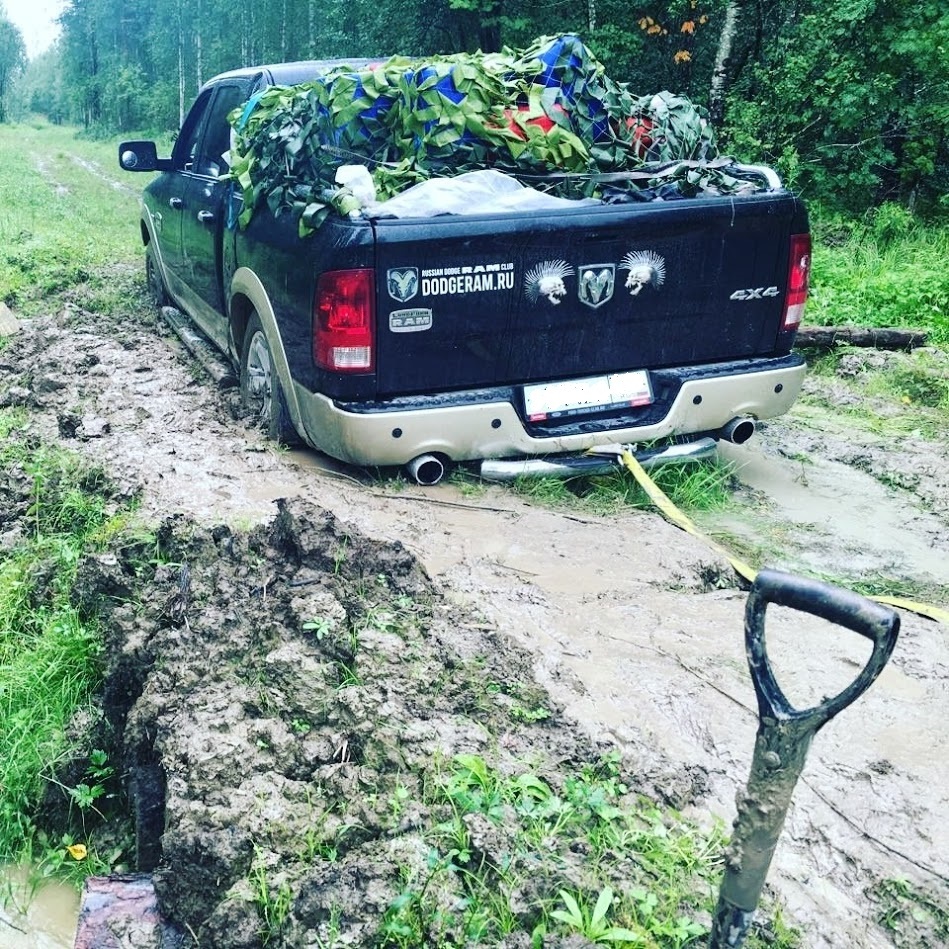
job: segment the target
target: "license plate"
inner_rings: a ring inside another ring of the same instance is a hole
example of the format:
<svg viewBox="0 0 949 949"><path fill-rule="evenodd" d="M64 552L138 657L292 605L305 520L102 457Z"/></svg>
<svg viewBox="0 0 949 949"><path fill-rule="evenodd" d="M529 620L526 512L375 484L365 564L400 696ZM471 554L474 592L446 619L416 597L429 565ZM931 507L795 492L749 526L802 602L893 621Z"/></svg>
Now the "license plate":
<svg viewBox="0 0 949 949"><path fill-rule="evenodd" d="M648 372L641 370L524 387L525 410L529 421L535 421L625 406L644 406L652 403L653 397Z"/></svg>

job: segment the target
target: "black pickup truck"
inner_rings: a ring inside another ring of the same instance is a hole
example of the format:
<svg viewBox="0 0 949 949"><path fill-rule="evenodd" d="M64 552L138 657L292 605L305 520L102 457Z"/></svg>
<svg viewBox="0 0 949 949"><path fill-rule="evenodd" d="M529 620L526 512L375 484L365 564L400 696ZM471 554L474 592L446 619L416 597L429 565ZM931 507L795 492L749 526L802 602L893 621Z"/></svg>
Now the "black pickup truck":
<svg viewBox="0 0 949 949"><path fill-rule="evenodd" d="M168 159L159 158L153 142L125 142L118 151L125 170L160 172L144 191L141 226L149 284L157 298L183 309L239 371L243 397L277 440L301 441L337 459L362 465L406 466L417 481L434 484L450 462L492 459L491 476L503 477L612 443L651 446L668 439L671 457L705 454L710 439L746 440L757 421L787 412L799 392L805 364L791 349L806 299L810 249L806 210L769 168L740 168L759 183L755 193L618 204L580 202L568 209L410 216L335 215L304 239L291 216L257 211L245 229L235 226L242 194L227 177L231 111L272 84L293 85L318 75L332 64L314 62L241 69L217 76L202 88Z"/></svg>

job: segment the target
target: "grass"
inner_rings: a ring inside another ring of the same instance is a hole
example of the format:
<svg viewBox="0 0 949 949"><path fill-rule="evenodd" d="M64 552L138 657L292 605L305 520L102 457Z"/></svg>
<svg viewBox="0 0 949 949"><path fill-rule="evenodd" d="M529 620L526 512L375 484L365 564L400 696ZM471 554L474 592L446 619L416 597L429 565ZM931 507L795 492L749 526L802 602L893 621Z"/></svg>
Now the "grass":
<svg viewBox="0 0 949 949"><path fill-rule="evenodd" d="M426 804L443 817L426 835L430 850L424 873L405 876L403 890L384 915L377 945L402 949L424 945L497 945L513 933L527 931L537 947L550 937L581 936L590 943L677 949L705 937L715 900L724 838L719 825L708 831L635 795L621 780L617 754L564 775L557 788L529 770L506 776L491 768L480 755L461 754L444 763L425 792ZM797 945L797 936L775 921L772 945L784 949ZM496 841L486 844L475 830L481 821L496 831ZM444 913L446 888L459 891L453 913ZM746 945L763 945L754 934Z"/></svg>
<svg viewBox="0 0 949 949"><path fill-rule="evenodd" d="M652 503L630 473L623 468L614 473L565 479L549 478L521 478L512 483L512 491L520 496L545 505L595 515L613 515L626 510L643 510L652 508ZM729 465L716 458L682 465L665 465L650 472L650 476L679 508L691 511L717 510L728 504L733 473Z"/></svg>
<svg viewBox="0 0 949 949"><path fill-rule="evenodd" d="M895 945L925 947L946 944L949 940L949 905L944 897L938 898L925 893L905 880L896 878L881 881L874 889L874 895L879 904L878 923L893 934Z"/></svg>
<svg viewBox="0 0 949 949"><path fill-rule="evenodd" d="M931 343L949 344L949 238L949 227L924 224L899 205L886 204L869 213L863 220L845 219L813 208L814 261L811 292L807 307L807 323L821 325L851 324L881 327L919 327L929 330Z"/></svg>
<svg viewBox="0 0 949 949"><path fill-rule="evenodd" d="M96 851L89 832L105 803L113 772L101 750L90 753L86 770L72 788L59 785L70 813L65 833L50 834L37 819L58 764L83 752L69 746L67 727L80 710L92 711L92 699L99 682L100 635L95 622L81 615L69 596L82 552L97 546L115 516L102 473L84 466L71 454L36 443L28 434L23 413L0 410L0 485L7 484L6 503L26 505L25 529L0 555L0 862L39 861L40 871L78 879L109 866L109 857Z"/></svg>
<svg viewBox="0 0 949 949"><path fill-rule="evenodd" d="M131 177L118 170L115 142L97 142L77 137L71 129L40 123L0 126L0 193L17 196L15 201L4 201L0 209L0 299L20 315L29 317L63 302L63 294L80 285L84 286L83 304L87 309L115 311L127 304L128 287L115 285L116 264L140 269L142 254L138 234L138 196L147 176Z"/></svg>
<svg viewBox="0 0 949 949"><path fill-rule="evenodd" d="M947 415L949 411L949 352L936 348L919 349L909 353L892 352L888 353L842 347L813 360L809 370L815 382L812 392L805 392L795 412L810 404L826 407L845 415L869 431L892 438L921 437L931 441L945 437ZM830 392L819 383L832 381ZM840 390L853 396L842 400Z"/></svg>

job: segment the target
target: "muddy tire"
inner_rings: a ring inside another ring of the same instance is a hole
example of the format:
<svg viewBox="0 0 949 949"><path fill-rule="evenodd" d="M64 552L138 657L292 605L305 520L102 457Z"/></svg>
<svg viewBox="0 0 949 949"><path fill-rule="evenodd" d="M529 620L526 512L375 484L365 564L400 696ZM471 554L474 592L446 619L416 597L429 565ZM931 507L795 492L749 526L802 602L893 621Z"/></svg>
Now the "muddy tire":
<svg viewBox="0 0 949 949"><path fill-rule="evenodd" d="M274 365L270 346L258 315L254 312L249 320L243 343L240 367L240 391L243 405L259 423L270 439L285 444L299 444L300 439L292 423L284 394Z"/></svg>
<svg viewBox="0 0 949 949"><path fill-rule="evenodd" d="M152 243L146 245L145 260L145 271L147 288L150 299L156 307L170 305L171 301L166 289L159 264L157 258L157 254Z"/></svg>

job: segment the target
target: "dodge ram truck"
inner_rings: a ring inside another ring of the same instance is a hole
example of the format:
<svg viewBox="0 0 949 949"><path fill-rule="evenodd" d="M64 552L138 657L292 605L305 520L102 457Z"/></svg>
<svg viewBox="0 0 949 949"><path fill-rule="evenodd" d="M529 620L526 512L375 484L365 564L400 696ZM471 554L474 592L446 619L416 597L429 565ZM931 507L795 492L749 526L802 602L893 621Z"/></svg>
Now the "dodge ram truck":
<svg viewBox="0 0 949 949"><path fill-rule="evenodd" d="M405 466L418 483L435 483L451 463L488 459L494 476L556 467L601 445L633 444L651 458L699 456L718 439L745 441L757 422L787 412L800 390L805 362L791 349L807 296L810 244L806 209L768 167L736 166L755 185L754 192L622 203L587 201L524 212L470 208L436 216L334 215L304 238L292 216L258 211L244 227L235 225L243 198L228 174L233 112L269 86L301 84L331 64L312 62L239 69L215 77L202 87L168 158L159 158L154 142L124 142L118 150L124 170L158 173L144 190L140 225L149 287L158 301L180 308L233 364L245 403L275 440L304 443L343 462L372 466Z"/></svg>

